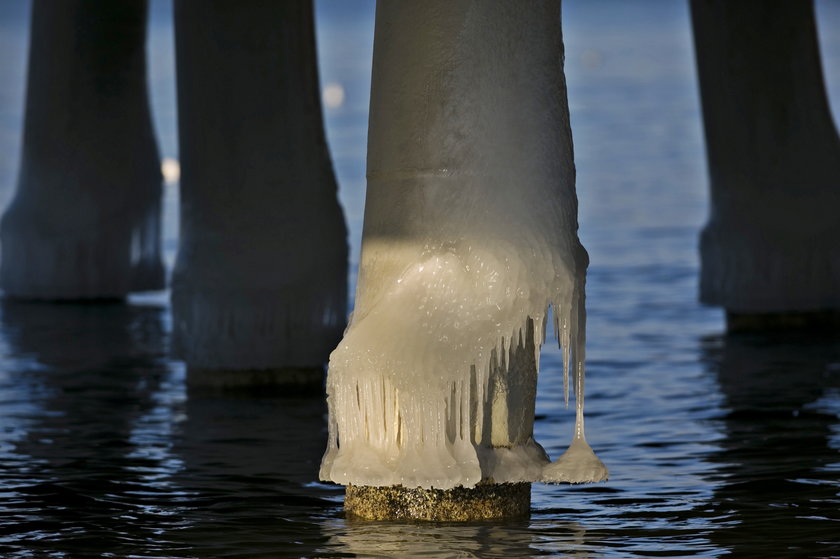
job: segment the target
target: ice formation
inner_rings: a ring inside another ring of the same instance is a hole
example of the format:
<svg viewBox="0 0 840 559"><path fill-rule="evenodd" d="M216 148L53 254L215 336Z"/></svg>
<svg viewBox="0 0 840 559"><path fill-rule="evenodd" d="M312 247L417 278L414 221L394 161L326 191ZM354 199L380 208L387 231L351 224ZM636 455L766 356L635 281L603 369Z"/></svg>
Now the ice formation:
<svg viewBox="0 0 840 559"><path fill-rule="evenodd" d="M552 306L566 369L576 371L578 404L582 406L585 314L584 286L587 255L578 240L572 147L562 63L559 2L528 4L502 2L438 0L420 3L379 3L377 7L368 155L368 187L356 307L345 336L331 356L327 382L330 437L321 468L321 478L343 484L437 488L470 487L487 478L496 482L531 481L589 481L605 478L606 468L594 473L576 466L562 477L533 437L534 406L540 345L544 342L548 306ZM572 458L583 443L582 408Z"/></svg>
<svg viewBox="0 0 840 559"><path fill-rule="evenodd" d="M276 369L323 366L346 324L347 239L346 230L322 125L311 2L259 2L236 5L177 2L175 12L181 176L181 238L172 283L173 330L175 350L191 368L215 370Z"/></svg>
<svg viewBox="0 0 840 559"><path fill-rule="evenodd" d="M144 3L90 5L79 2L36 2L33 7L23 148L16 195L1 220L2 264L0 283L7 296L41 299L123 298L128 292L164 288L164 273L160 251L161 176L146 94L145 41L146 9Z"/></svg>

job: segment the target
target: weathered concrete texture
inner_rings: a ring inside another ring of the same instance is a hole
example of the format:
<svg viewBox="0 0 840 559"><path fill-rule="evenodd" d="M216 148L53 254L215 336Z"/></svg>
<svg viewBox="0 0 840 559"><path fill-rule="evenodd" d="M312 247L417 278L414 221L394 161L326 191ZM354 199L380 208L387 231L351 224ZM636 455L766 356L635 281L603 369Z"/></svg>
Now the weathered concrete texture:
<svg viewBox="0 0 840 559"><path fill-rule="evenodd" d="M262 369L242 370L211 369L187 367L187 384L191 392L212 393L243 393L261 395L278 395L323 394L325 373L324 367Z"/></svg>
<svg viewBox="0 0 840 559"><path fill-rule="evenodd" d="M400 486L378 487L349 485L346 489L345 508L348 517L369 520L391 520L452 521L462 522L469 521L527 517L530 511L531 483L509 483L499 484L483 482L472 488L457 487L449 490L410 488Z"/></svg>
<svg viewBox="0 0 840 559"><path fill-rule="evenodd" d="M826 311L799 311L764 313L740 313L730 312L726 314L727 328L728 332L762 332L792 330L801 330L840 331L840 310L828 310Z"/></svg>

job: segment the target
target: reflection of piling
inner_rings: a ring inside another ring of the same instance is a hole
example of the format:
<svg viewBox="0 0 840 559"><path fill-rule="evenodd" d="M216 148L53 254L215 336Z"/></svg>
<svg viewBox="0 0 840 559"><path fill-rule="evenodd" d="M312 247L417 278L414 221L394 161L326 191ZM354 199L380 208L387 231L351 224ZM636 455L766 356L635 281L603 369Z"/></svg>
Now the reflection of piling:
<svg viewBox="0 0 840 559"><path fill-rule="evenodd" d="M840 388L840 378L835 369L840 359L840 347L836 334L811 331L710 337L702 341L702 356L707 368L715 375L723 398L720 407L725 413L717 420L723 435L707 458L714 466L716 482L709 512L721 519L721 529L711 531L710 538L718 547L730 549L733 556L756 555L756 535L776 534L773 543L776 548L797 549L800 556L821 557L836 556L837 488L840 483L840 471L829 466L837 461L836 438L838 419L831 403Z"/></svg>
<svg viewBox="0 0 840 559"><path fill-rule="evenodd" d="M468 521L527 517L530 509L530 483L521 482L504 484L480 483L472 488L457 487L449 490L410 488L399 486L377 487L349 485L346 490L345 510L349 516L370 520Z"/></svg>

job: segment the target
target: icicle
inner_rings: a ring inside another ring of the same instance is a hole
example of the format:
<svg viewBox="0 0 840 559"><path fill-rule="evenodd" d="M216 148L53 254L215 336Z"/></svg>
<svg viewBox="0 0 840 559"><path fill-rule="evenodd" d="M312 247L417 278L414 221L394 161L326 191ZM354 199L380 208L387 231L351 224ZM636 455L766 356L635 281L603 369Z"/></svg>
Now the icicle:
<svg viewBox="0 0 840 559"><path fill-rule="evenodd" d="M570 345L569 328L566 316L563 317L562 330L558 335L560 336L559 341L562 353L563 369L563 382L564 404L566 408L568 408L569 400L569 375ZM557 329L558 321L559 320L555 319L555 329Z"/></svg>
<svg viewBox="0 0 840 559"><path fill-rule="evenodd" d="M575 402L575 422L572 442L567 450L555 461L544 467L542 475L542 481L550 483L586 483L606 481L608 477L608 470L601 460L597 457L586 441L584 431L584 388L585 370L584 366L585 354L585 312L581 295L579 302L575 302L572 314L576 328L576 335L573 344L573 350Z"/></svg>

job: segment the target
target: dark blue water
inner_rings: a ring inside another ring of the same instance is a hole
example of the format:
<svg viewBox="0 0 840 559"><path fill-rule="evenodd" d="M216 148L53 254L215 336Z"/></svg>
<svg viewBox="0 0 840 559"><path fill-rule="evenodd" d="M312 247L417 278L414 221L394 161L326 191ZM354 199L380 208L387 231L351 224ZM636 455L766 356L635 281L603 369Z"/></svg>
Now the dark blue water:
<svg viewBox="0 0 840 559"><path fill-rule="evenodd" d="M587 405L587 438L610 468L611 481L595 486L534 486L531 520L463 525L348 522L341 513L342 489L316 482L318 462L325 443L325 407L320 399L222 397L187 392L182 365L168 356L170 325L166 292L132 299L130 304L105 306L0 304L0 557L502 557L557 556L598 557L671 556L840 557L840 340L824 335L725 336L720 311L697 305L697 234L706 214L706 176L687 10L683 1L566 1L564 6L567 71L577 165L582 239L590 252ZM356 262L363 204L365 142L372 30L372 3L335 1L318 4L322 82L343 84L345 104L325 112ZM0 12L0 204L9 199L19 154L26 41L26 4L1 3ZM170 27L167 4L155 2L150 38L153 103L162 154L177 159ZM555 457L571 439L573 414L562 406L559 353L550 346L543 351L535 436ZM840 106L840 1L818 3L827 74L834 107ZM167 188L167 245L170 261L175 249L177 186Z"/></svg>

